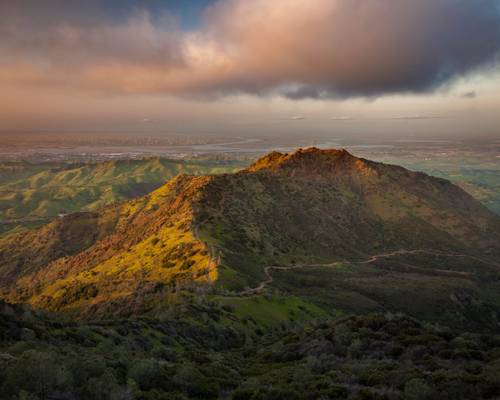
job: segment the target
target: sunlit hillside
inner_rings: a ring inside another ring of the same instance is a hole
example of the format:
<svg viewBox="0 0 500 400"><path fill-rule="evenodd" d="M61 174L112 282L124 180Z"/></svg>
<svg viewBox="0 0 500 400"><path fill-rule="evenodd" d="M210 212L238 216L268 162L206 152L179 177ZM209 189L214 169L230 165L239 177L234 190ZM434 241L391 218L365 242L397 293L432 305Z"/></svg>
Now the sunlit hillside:
<svg viewBox="0 0 500 400"><path fill-rule="evenodd" d="M79 164L51 163L33 164L22 162L0 163L0 233L13 229L18 226L36 226L62 215L80 211L95 211L111 203L144 195L155 189L179 173L198 174L208 174L235 171L244 165L243 161L228 161L224 159L174 160L155 158L151 159L112 161L107 162Z"/></svg>

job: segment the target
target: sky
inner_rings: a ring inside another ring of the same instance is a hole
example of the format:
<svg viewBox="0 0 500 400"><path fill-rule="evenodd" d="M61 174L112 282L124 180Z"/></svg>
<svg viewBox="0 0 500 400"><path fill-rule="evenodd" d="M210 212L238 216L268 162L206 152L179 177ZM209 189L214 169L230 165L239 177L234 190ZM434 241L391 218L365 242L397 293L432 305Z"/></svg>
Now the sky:
<svg viewBox="0 0 500 400"><path fill-rule="evenodd" d="M106 131L251 135L298 133L325 134L409 135L473 137L500 136L500 0L170 0L20 0L0 1L0 131Z"/></svg>

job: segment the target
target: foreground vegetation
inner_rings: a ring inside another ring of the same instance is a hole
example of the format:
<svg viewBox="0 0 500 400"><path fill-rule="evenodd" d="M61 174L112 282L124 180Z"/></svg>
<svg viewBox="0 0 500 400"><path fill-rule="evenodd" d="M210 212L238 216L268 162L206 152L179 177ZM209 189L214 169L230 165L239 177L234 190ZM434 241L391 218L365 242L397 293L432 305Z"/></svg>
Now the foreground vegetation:
<svg viewBox="0 0 500 400"><path fill-rule="evenodd" d="M229 306L222 307L197 295L190 300L184 299L184 307L165 311L157 317L75 323L48 318L21 307L2 304L0 318L0 390L3 399L225 399L244 400L342 399L492 399L500 396L500 337L457 332L437 326L424 324L403 315L379 314L362 315L334 320L284 322L254 331L252 318L238 317Z"/></svg>

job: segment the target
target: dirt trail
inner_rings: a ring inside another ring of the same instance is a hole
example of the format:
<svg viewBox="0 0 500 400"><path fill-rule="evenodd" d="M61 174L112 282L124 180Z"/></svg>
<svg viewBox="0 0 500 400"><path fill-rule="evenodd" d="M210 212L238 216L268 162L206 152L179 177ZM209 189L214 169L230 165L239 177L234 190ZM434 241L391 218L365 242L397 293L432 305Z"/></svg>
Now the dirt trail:
<svg viewBox="0 0 500 400"><path fill-rule="evenodd" d="M389 253L376 254L365 260L361 261L346 261L352 264L368 264L373 263L382 258L388 258L403 255L419 254L419 253L445 257L465 257L490 265L500 267L500 264L484 260L478 257L464 254L453 254L421 249L413 250L400 249ZM283 271L303 268L324 267L333 267L341 261L336 261L331 263L317 264L308 264L285 267L286 266L268 266L264 267L265 279L260 282L256 287L243 290L236 294L236 297L256 295L262 293L268 285L272 283L274 279L271 273L272 270L279 270ZM193 229L195 239L205 244L209 251L209 255L210 259L208 267L216 266L220 262L220 258L214 245L208 243L200 238L199 231L200 227L206 220L195 225ZM438 273L454 275L466 277L471 274L464 272L435 269L431 271L434 271Z"/></svg>
<svg viewBox="0 0 500 400"><path fill-rule="evenodd" d="M280 266L265 266L264 271L266 278L258 284L258 286L241 291L236 294L238 296L247 296L256 295L262 293L267 286L273 282L272 270L290 270L303 268L322 267L332 267L339 263L335 262L322 264L311 264L286 267ZM444 253L427 250L407 250L403 249L389 253L385 253L374 255L363 261L348 261L349 263L356 264L369 264L375 262L381 258L395 257L395 256L421 253L445 257L466 257L491 265L500 266L500 265L492 262L483 260L477 257L463 254L454 254ZM470 275L469 273L465 272L434 269L435 270L430 270L438 273L454 275L465 277Z"/></svg>
<svg viewBox="0 0 500 400"><path fill-rule="evenodd" d="M301 268L306 267L305 265L285 267L279 266L268 266L264 268L264 272L267 278L261 282L257 287L253 288L246 289L238 293L238 296L244 296L261 293L265 289L267 285L273 282L273 277L270 272L272 270L289 270Z"/></svg>
<svg viewBox="0 0 500 400"><path fill-rule="evenodd" d="M392 257L400 255L411 254L415 254L420 252L424 252L421 250L410 250L412 251L404 250L399 250L389 253L379 254L371 256L370 258L364 261L356 262L356 264L369 264L374 262L382 258Z"/></svg>
<svg viewBox="0 0 500 400"><path fill-rule="evenodd" d="M368 264L376 261L381 258L390 257L401 255L416 254L420 253L444 257L458 257L469 258L486 264L495 266L500 267L500 264L490 261L485 260L475 256L464 254L459 254L445 253L436 251L426 250L406 250L398 250L390 253L374 255L367 260L356 263L359 264Z"/></svg>

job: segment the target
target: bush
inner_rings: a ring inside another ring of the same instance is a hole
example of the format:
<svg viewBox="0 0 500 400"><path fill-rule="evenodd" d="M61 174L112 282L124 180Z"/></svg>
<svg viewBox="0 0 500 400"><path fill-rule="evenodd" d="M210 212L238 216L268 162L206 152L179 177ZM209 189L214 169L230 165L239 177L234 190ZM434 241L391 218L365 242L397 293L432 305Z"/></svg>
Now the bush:
<svg viewBox="0 0 500 400"><path fill-rule="evenodd" d="M41 352L34 350L28 350L16 361L12 368L8 371L5 382L4 387L7 393L14 394L18 393L23 390L36 395L42 400L48 398L52 393L58 389L64 389L71 386L72 382L72 376L64 364L58 362L52 354Z"/></svg>
<svg viewBox="0 0 500 400"><path fill-rule="evenodd" d="M160 365L156 361L152 360L141 360L135 363L130 369L128 375L129 378L134 380L139 386L141 390L148 390L152 389L161 385L162 376L161 371Z"/></svg>
<svg viewBox="0 0 500 400"><path fill-rule="evenodd" d="M415 378L406 383L404 389L405 399L410 400L423 400L427 399L431 397L432 390L430 388L423 379Z"/></svg>
<svg viewBox="0 0 500 400"><path fill-rule="evenodd" d="M231 399L234 400L250 400L253 398L255 391L254 389L246 388L239 388L233 392Z"/></svg>
<svg viewBox="0 0 500 400"><path fill-rule="evenodd" d="M185 364L186 365L181 366L173 378L174 383L184 390L188 396L199 397L205 399L217 398L219 395L219 389L217 384L206 377L195 368L193 366Z"/></svg>

